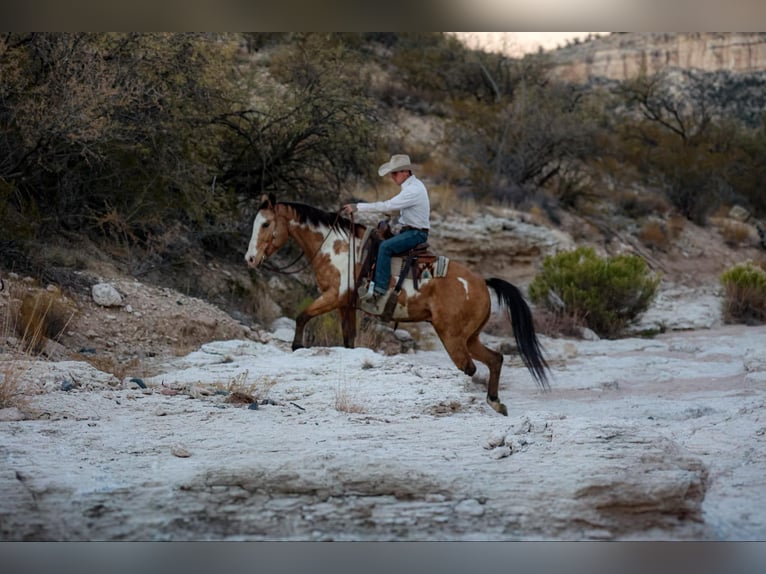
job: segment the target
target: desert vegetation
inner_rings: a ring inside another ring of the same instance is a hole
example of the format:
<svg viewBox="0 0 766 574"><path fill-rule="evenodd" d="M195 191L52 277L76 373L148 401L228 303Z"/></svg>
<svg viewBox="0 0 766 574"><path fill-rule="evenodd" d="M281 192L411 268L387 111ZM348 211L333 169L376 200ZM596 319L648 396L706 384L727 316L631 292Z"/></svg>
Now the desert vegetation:
<svg viewBox="0 0 766 574"><path fill-rule="evenodd" d="M732 323L761 324L766 322L766 269L751 262L746 262L729 267L722 275L720 279L725 291L723 315L725 321Z"/></svg>
<svg viewBox="0 0 766 574"><path fill-rule="evenodd" d="M651 251L667 250L681 219L705 226L711 213L736 204L744 207L755 221L766 216L766 204L760 187L766 173L766 130L747 104L761 76L720 78L697 72L640 73L626 82L577 85L555 80L549 54L537 53L518 58L467 48L453 36L440 33L4 33L0 42L0 265L68 288L75 277L54 271L84 266L83 258L57 261L55 245L78 246L90 241L132 275L150 276L201 298L210 295L195 275L200 259L240 261L253 212L263 191L331 209L354 197L367 197L379 182L373 169L393 150L406 149L431 183L437 209L476 209L491 203L523 209L555 227L566 213L598 218L608 212L633 218L642 227L641 240ZM251 286L232 279L229 298L247 299ZM725 239L735 246L745 241L742 227L728 227ZM316 336L325 339L332 327L326 324ZM295 293L295 307L310 292Z"/></svg>
<svg viewBox="0 0 766 574"><path fill-rule="evenodd" d="M583 324L602 337L613 338L621 334L626 326L648 308L656 294L660 278L649 271L644 260L634 255L629 254L610 257L599 257L591 247L582 247L545 258L541 271L530 285L529 293L532 300L556 315L567 317L573 322Z"/></svg>

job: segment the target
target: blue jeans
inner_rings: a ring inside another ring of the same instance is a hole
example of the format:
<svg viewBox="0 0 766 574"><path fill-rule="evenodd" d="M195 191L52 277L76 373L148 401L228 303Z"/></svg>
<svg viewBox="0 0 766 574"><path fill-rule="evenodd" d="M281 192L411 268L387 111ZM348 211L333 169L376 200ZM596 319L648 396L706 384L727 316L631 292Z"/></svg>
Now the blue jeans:
<svg viewBox="0 0 766 574"><path fill-rule="evenodd" d="M419 244L428 241L428 234L422 231L413 229L405 230L382 242L379 247L374 280L376 293L381 294L385 292L389 286L392 256L399 254L412 248Z"/></svg>

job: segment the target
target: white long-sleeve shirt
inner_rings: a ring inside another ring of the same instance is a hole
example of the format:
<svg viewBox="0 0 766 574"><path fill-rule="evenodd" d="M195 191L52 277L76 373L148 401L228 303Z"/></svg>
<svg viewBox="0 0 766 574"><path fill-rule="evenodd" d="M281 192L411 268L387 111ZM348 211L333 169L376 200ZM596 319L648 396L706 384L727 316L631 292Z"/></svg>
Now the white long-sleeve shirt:
<svg viewBox="0 0 766 574"><path fill-rule="evenodd" d="M412 174L402 183L400 192L392 198L386 201L365 203L357 203L357 209L361 212L383 212L395 210L400 210L399 223L404 226L409 226L421 229L430 229L430 202L425 185Z"/></svg>

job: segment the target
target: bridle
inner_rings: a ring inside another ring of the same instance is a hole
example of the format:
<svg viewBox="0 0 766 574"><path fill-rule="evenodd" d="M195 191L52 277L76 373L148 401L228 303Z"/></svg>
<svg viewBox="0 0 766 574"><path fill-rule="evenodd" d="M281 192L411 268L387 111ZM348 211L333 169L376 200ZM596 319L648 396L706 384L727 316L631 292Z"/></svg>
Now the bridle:
<svg viewBox="0 0 766 574"><path fill-rule="evenodd" d="M305 264L299 268L295 270L288 271L289 268L294 265L304 256L303 250L289 263L281 267L275 266L265 259L261 264L267 271L288 275L299 273L309 267L321 250L333 230L331 225L319 246L312 256L306 260ZM354 235L354 225L352 217L351 221L350 240L353 241ZM276 238L276 228L272 233L272 239ZM337 222L340 212L337 213L335 222ZM278 217L275 206L274 208L275 217Z"/></svg>

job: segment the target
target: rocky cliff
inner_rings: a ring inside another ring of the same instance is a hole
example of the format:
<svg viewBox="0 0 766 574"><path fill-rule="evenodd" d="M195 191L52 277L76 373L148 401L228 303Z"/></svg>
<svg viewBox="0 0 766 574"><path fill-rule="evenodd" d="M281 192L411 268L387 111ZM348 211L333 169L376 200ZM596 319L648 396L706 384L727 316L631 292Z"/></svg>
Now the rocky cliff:
<svg viewBox="0 0 766 574"><path fill-rule="evenodd" d="M597 78L604 78L612 80L622 80L636 75L643 66L651 73L667 68L692 68L710 72L725 70L733 72L766 72L766 33L759 32L737 33L718 33L704 32L682 33L632 33L613 33L582 43L574 44L551 52L557 67L557 75L564 80L582 82Z"/></svg>

